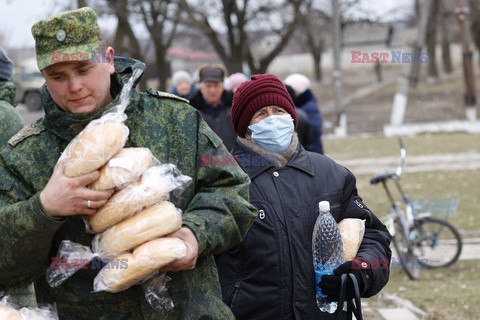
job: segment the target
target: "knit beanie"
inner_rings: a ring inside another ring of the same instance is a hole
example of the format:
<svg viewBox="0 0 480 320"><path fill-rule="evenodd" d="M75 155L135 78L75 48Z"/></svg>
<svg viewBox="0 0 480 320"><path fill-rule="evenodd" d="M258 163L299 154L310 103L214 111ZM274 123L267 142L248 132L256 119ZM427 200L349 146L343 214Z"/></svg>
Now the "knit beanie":
<svg viewBox="0 0 480 320"><path fill-rule="evenodd" d="M188 72L181 70L176 72L175 72L172 77L172 86L175 87L180 83L185 82L191 83L191 80L192 78Z"/></svg>
<svg viewBox="0 0 480 320"><path fill-rule="evenodd" d="M269 74L260 74L252 76L251 81L247 81L241 84L234 95L231 111L232 123L236 132L240 137L244 137L251 119L256 112L263 107L275 105L283 108L293 117L295 128L297 125L297 114L292 100L284 85L275 75Z"/></svg>
<svg viewBox="0 0 480 320"><path fill-rule="evenodd" d="M224 86L225 90L227 90L231 91L235 88L237 87L238 88L243 82L248 81L248 78L242 73L233 73L235 74L231 74L228 78L227 77Z"/></svg>
<svg viewBox="0 0 480 320"><path fill-rule="evenodd" d="M296 73L289 75L284 81L286 85L288 85L292 87L294 91L296 96L298 96L305 92L306 90L311 88L311 83L309 79L305 76L301 74L297 73Z"/></svg>
<svg viewBox="0 0 480 320"><path fill-rule="evenodd" d="M12 75L13 66L13 62L12 61L7 55L3 48L0 48L0 80L10 80Z"/></svg>

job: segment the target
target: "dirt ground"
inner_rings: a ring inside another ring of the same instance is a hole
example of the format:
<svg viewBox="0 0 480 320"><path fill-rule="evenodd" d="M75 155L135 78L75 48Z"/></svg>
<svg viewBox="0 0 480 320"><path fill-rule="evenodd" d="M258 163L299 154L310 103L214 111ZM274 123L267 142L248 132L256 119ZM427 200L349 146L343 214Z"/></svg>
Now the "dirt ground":
<svg viewBox="0 0 480 320"><path fill-rule="evenodd" d="M397 65L382 65L382 81L378 81L377 77L372 66L359 67L343 70L342 98L345 102L345 110L347 117L347 134L376 133L382 133L384 125L389 123L392 104L397 88L398 79L401 73L401 67ZM422 65L420 71L420 80L417 87L409 87L407 109L405 115L405 123L444 121L448 120L465 119L465 112L463 95L465 91L461 66L455 66L453 74L441 73L437 83L428 83L426 77L426 65ZM338 114L333 105L333 88L331 79L327 76L321 83L313 82L312 88L317 97L323 114L326 134L333 133L333 128L329 128L329 122L334 124ZM478 89L479 77L477 77L476 81ZM480 114L477 107L477 115Z"/></svg>

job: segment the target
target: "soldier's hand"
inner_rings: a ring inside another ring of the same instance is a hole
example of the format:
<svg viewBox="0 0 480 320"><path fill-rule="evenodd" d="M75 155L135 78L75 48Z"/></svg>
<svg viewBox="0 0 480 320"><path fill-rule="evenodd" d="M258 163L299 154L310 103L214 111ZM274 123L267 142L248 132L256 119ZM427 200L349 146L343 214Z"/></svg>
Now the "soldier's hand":
<svg viewBox="0 0 480 320"><path fill-rule="evenodd" d="M187 251L185 257L181 259L176 260L169 264L162 267L161 271L173 271L190 270L194 268L198 257L198 242L196 237L190 229L186 227L183 227L178 230L166 236L167 237L173 237L178 238L184 241L187 247Z"/></svg>
<svg viewBox="0 0 480 320"><path fill-rule="evenodd" d="M63 170L65 159L57 164L50 179L40 194L40 201L46 213L51 216L67 216L83 214L87 215L94 214L100 207L104 205L113 194L113 190L101 191L90 190L87 186L95 181L99 178L100 173L97 171L78 177L70 178L64 175Z"/></svg>

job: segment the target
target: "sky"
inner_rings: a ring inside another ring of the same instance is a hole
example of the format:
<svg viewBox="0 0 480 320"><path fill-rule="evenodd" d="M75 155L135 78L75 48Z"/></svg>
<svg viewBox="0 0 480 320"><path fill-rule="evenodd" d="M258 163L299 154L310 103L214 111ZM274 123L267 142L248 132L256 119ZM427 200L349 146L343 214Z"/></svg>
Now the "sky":
<svg viewBox="0 0 480 320"><path fill-rule="evenodd" d="M42 19L60 12L64 9L57 4L66 2L67 1L51 0L0 0L0 39L3 35L3 41L2 45L8 49L30 47L34 47L34 41L31 32L31 28L34 23ZM385 13L388 12L402 4L411 5L414 0L369 0L367 6L368 8L377 12L380 16ZM99 23L102 30L108 29L112 30L116 23L114 19L100 19Z"/></svg>

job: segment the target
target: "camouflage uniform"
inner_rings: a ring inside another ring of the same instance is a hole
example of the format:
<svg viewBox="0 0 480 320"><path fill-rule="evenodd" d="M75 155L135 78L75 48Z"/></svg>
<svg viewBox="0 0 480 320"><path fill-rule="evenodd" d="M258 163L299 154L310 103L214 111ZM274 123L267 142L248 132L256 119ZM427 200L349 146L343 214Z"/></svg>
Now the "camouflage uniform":
<svg viewBox="0 0 480 320"><path fill-rule="evenodd" d="M214 134L194 109L179 98L150 90L146 93L133 92L126 113L128 117L125 123L129 128L130 132L126 147L148 147L161 162L176 164L182 173L192 177L193 181L180 196L173 196L170 201L183 210L183 225L191 229L198 239L199 256L194 270L167 273L171 278L169 292L175 304L174 310L166 312L155 311L148 304L140 287L136 286L115 294L106 292L92 293L93 280L98 271L91 268L79 271L57 288L51 289L45 281L45 272L61 241L66 239L89 246L94 235L86 232L82 216L56 218L46 215L41 206L39 194L49 180L58 157L70 141L92 120L100 117L103 112L113 107L118 102L120 89L134 69L144 69L144 63L124 59L115 63L116 72L112 77L111 92L116 98L106 106L90 113L71 113L63 111L54 103L45 86L41 91L46 116L20 132L9 141L9 146L0 153L0 238L0 288L34 280L38 303L56 303L61 319L233 319L232 313L222 301L217 272L213 256L239 243L256 217L256 209L248 202L249 177L237 166L202 166L202 154L217 156L230 156L218 136Z"/></svg>
<svg viewBox="0 0 480 320"><path fill-rule="evenodd" d="M16 89L15 84L10 81L0 81L0 149L6 146L8 140L23 127L23 120L19 114L12 105L15 97Z"/></svg>

